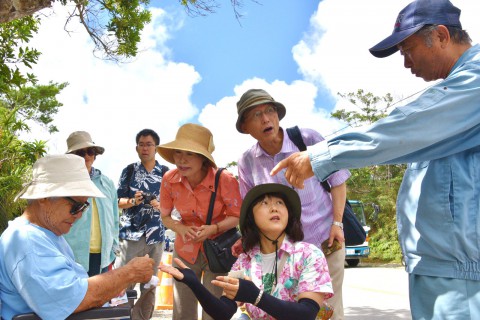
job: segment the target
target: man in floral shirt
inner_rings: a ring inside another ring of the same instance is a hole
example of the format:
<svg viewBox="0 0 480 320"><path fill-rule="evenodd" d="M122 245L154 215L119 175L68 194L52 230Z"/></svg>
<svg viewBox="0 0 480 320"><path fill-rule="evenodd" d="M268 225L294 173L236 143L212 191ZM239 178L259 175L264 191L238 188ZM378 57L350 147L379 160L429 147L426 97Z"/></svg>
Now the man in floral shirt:
<svg viewBox="0 0 480 320"><path fill-rule="evenodd" d="M136 134L136 148L140 161L129 165L122 171L117 192L120 206L123 210L120 220L120 254L116 261L116 267L122 266L135 257L148 255L155 261L154 268L155 275L162 256L165 229L161 219L159 200L160 187L163 175L168 171L168 167L159 164L155 159L156 147L160 142L158 134L150 129L145 129ZM150 295L141 299L142 305L135 308L142 315L137 315L139 319L150 319L153 313L153 308L155 304L155 295ZM140 287L142 295L146 291L142 283ZM132 283L131 288L136 285Z"/></svg>

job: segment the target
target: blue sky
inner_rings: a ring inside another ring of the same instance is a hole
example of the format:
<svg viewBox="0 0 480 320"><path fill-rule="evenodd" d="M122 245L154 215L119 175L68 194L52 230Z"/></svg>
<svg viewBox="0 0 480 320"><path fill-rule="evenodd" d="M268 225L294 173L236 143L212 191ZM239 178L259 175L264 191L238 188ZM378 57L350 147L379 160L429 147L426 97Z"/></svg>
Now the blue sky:
<svg viewBox="0 0 480 320"><path fill-rule="evenodd" d="M219 1L223 7L204 17L191 18L175 0L157 0L152 2L152 22L143 30L139 55L129 63L117 64L95 58L92 53L93 45L82 26L74 19L67 25L68 33L64 30L67 13L73 7L64 7L55 2L52 9L42 10L43 19L41 27L31 44L43 53L34 70L41 82L53 81L70 83L58 98L65 104L54 119L59 132L53 135L40 128L35 128L25 138L48 140L49 153L62 153L66 151L66 139L71 132L78 130L88 131L96 143L106 148L105 153L97 158L94 165L116 182L123 168L137 159L134 138L137 132L144 128L151 128L158 132L163 144L173 140L179 126L187 122L196 122L209 128L213 133L216 149L213 155L219 167L238 159L239 155L255 142L251 137L238 133L235 128L237 101L244 92L252 88L263 88L287 107L287 114L280 124L284 127L297 125L316 129L328 138L341 132L346 125L330 119L330 112L339 108L353 108L350 104L337 96L337 92L346 93L355 91L360 88L380 96L389 93L398 101L431 85L411 75L409 70L404 69L402 58L398 53L383 59L376 59L367 50L391 33L397 14L410 1L362 0L297 0L244 1L240 23L235 18L229 1ZM462 10L461 22L477 44L480 28L477 15L480 10L480 2L468 0L453 0ZM171 166L158 156L160 162Z"/></svg>

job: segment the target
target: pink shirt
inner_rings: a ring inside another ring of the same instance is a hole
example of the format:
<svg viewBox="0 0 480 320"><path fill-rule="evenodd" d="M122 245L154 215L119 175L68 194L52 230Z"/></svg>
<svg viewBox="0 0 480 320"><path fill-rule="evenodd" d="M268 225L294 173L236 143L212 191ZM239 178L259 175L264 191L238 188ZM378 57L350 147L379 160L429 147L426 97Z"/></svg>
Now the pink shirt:
<svg viewBox="0 0 480 320"><path fill-rule="evenodd" d="M163 176L160 195L161 210L162 216L168 216L175 207L181 215L182 223L189 226L201 226L206 224L209 204L214 187L216 169L210 168L206 176L200 184L196 186L193 190L187 180L178 173L178 169L174 169L169 171ZM212 217L212 224L220 222L227 216L239 217L242 200L240 195L238 182L232 174L225 169L220 176ZM199 250L203 251L202 243L195 243L191 241L184 242L182 237L176 237L174 245L176 251L179 256L193 264L197 258Z"/></svg>
<svg viewBox="0 0 480 320"><path fill-rule="evenodd" d="M322 242L328 238L333 220L333 210L331 197L329 193L325 191L320 182L315 176L305 181L305 187L302 189L295 189L300 196L302 207L302 211L301 220L305 236L304 241L311 243L320 248ZM291 186L285 179L283 171L274 176L270 176L270 172L276 164L290 155L299 151L295 145L289 138L284 129L284 136L282 148L280 152L274 156L270 156L257 143L244 153L240 158L238 162L238 169L240 188L242 199L250 189L257 185L267 183L278 183ZM302 128L301 131L304 142L308 147L325 139L315 130ZM349 177L351 173L347 170L341 170L334 173L327 179L331 186L334 187L344 183Z"/></svg>
<svg viewBox="0 0 480 320"><path fill-rule="evenodd" d="M278 283L271 295L284 301L298 301L298 294L305 292L315 292L324 293L324 298L327 299L333 296L333 290L330 276L328 270L328 266L323 252L317 246L304 242L298 242L294 243L286 236L278 252L280 260L283 254L288 254L284 267L279 271ZM256 286L261 289L264 289L262 281L262 256L258 244L250 252L241 254L236 263L232 266L232 270L242 270L246 276L250 277ZM244 304L252 319L274 319L261 309L251 304Z"/></svg>

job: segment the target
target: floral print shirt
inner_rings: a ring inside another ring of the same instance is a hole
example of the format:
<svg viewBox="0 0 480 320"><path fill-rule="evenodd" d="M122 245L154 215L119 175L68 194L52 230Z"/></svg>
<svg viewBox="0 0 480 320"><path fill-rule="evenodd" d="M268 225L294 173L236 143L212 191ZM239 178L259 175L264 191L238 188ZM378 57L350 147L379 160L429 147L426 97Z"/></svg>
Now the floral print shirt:
<svg viewBox="0 0 480 320"><path fill-rule="evenodd" d="M142 203L127 209L124 209L120 218L120 233L119 238L123 240L130 240L137 241L145 234L147 245L163 242L165 229L161 219L161 214L151 206ZM155 166L151 172L147 171L141 162L134 163L132 175L128 180L128 166L122 171L117 192L118 198L133 198L137 190L145 192L152 193L159 201L160 188L163 175L169 170L169 168L156 162Z"/></svg>
<svg viewBox="0 0 480 320"><path fill-rule="evenodd" d="M324 293L324 298L327 299L333 296L333 290L326 260L324 255L320 249L313 245L305 242L293 242L286 236L278 252L278 259L281 259L284 254L288 255L283 268L279 273L278 283L270 294L276 298L286 301L297 301L299 293L308 292L317 292ZM232 270L242 270L254 283L259 289L265 289L262 280L262 255L258 244L250 252L241 254L236 262L232 267ZM267 314L266 312L252 304L245 305L251 319L275 319Z"/></svg>

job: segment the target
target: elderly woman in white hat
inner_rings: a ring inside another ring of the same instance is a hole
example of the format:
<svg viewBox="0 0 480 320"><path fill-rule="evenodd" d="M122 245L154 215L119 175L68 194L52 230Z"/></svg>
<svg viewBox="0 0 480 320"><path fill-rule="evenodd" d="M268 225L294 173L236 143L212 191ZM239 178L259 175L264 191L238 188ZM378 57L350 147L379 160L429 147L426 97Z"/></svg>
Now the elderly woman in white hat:
<svg viewBox="0 0 480 320"><path fill-rule="evenodd" d="M2 301L1 318L7 320L18 314L34 312L42 319L64 319L74 313L101 306L124 290L132 282L148 282L152 276L153 260L147 257L137 258L124 267L89 278L84 268L75 262L73 252L63 237L81 217L90 204L86 199L105 197L90 179L83 159L75 155L66 154L47 156L38 160L34 165L32 179L17 197L28 200L26 209L21 216L10 222L8 227L0 236L0 296Z"/></svg>
<svg viewBox="0 0 480 320"><path fill-rule="evenodd" d="M177 280L188 285L199 299L205 311L217 320L231 319L237 309L237 302L244 303L250 319L282 319L286 320L297 319L309 320L320 319L329 319L332 315L332 309L324 301L333 294L332 286L325 257L321 250L312 244L302 241L304 236L300 219L301 211L300 199L296 191L282 184L270 183L256 186L247 193L241 206L240 226L245 252L240 255L228 276L220 276L212 283L225 291L220 300L212 296L200 283L195 275L181 261L177 261L178 269L163 264L159 269L170 274Z"/></svg>
<svg viewBox="0 0 480 320"><path fill-rule="evenodd" d="M241 205L241 199L237 180L231 173L224 171L220 175L211 224L207 226L206 221L211 195L214 189L214 183L217 167L212 156L214 146L212 133L206 128L199 125L189 123L180 127L174 141L158 146L157 151L165 160L176 165L176 169L168 171L163 178L160 191L160 204L163 222L166 227L176 232L173 257L178 258L194 272L199 279L203 276L203 283L214 296L220 297L222 289L212 285L211 281L221 274L210 271L202 246L203 241L208 238L213 238L226 231L238 225ZM190 289L183 283L174 282L174 293L173 319L197 319L197 299ZM175 207L180 216L180 220L172 219L171 214ZM213 319L203 312L202 320Z"/></svg>
<svg viewBox="0 0 480 320"><path fill-rule="evenodd" d="M84 215L75 224L65 238L71 247L74 253L76 261L84 267L91 277L100 273L108 271L108 267L115 259L115 252L119 246L119 212L116 187L112 181L99 170L92 166L97 156L103 154L105 150L104 148L95 144L92 139L89 133L84 131L75 131L68 136L67 141L67 154L74 154L83 158L88 172L92 181L96 186L106 196L103 198L91 198L91 206L88 207Z"/></svg>

